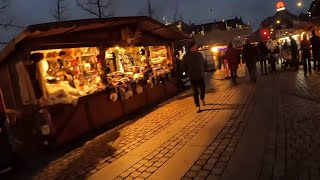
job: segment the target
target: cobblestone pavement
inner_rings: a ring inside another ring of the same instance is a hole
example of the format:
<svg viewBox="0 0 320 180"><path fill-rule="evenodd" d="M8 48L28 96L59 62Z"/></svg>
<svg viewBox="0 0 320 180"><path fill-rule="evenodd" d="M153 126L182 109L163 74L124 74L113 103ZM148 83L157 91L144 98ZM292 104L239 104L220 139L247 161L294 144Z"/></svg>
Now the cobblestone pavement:
<svg viewBox="0 0 320 180"><path fill-rule="evenodd" d="M251 84L244 76L244 69L241 67L239 74L243 77L239 79L239 84L233 87L229 80L224 80L223 73L208 74L206 99L208 103L203 112L197 114L190 92L186 92L160 105L147 115L129 121L125 127L107 132L88 142L83 146L68 153L51 163L35 176L34 179L96 179L210 179L236 179L243 180L259 179L264 180L293 179L320 179L320 130L320 74L316 73L306 77L301 72L279 72L273 75L259 77L257 84Z"/></svg>
<svg viewBox="0 0 320 180"><path fill-rule="evenodd" d="M300 73L291 74L291 76L296 76L295 82L292 82L293 78L289 80L290 76L282 77L282 80L285 81L288 86L279 86L280 90L280 94L277 99L278 108L276 121L272 125L268 134L268 139L265 150L263 161L263 167L260 175L260 179L297 179L301 180L308 179L320 179L320 154L319 150L320 144L320 107L319 103L320 83L319 74L314 74L306 78L301 71Z"/></svg>
<svg viewBox="0 0 320 180"><path fill-rule="evenodd" d="M87 143L84 146L72 151L51 163L33 178L39 180L48 178L51 179L76 179L88 177L126 154L136 148L156 135L164 129L171 125L178 120L189 111L194 110L193 99L189 97L190 93L189 91L177 97L160 105L152 112L143 117L140 117L135 120L132 120L132 124L122 129L118 138L111 138L116 140L110 141L110 133L102 134L102 135ZM218 88L221 89L229 89L230 84L219 81L215 81L210 80L211 74L209 74L207 80L207 89L213 91ZM111 136L115 136L113 132Z"/></svg>

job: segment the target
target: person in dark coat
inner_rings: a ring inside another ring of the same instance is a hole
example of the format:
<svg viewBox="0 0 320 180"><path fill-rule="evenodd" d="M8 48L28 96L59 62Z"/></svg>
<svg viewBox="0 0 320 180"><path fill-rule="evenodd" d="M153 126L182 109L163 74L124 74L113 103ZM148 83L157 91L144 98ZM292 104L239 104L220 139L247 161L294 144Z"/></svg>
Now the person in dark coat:
<svg viewBox="0 0 320 180"><path fill-rule="evenodd" d="M311 56L310 45L310 41L308 40L306 35L304 33L303 39L300 43L302 55L302 60L304 69L304 73L306 76L309 69L309 74L311 74Z"/></svg>
<svg viewBox="0 0 320 180"><path fill-rule="evenodd" d="M258 53L256 47L253 45L251 43L248 39L246 42L246 43L243 48L243 61L245 62L248 69L249 74L250 78L251 81L256 82L257 78L256 68L256 64L258 57Z"/></svg>
<svg viewBox="0 0 320 180"><path fill-rule="evenodd" d="M320 40L319 36L316 35L315 30L312 30L312 38L311 36L310 41L312 48L312 52L314 65L313 67L314 71L320 71Z"/></svg>
<svg viewBox="0 0 320 180"><path fill-rule="evenodd" d="M198 89L200 89L200 98L202 102L202 105L205 106L205 83L204 79L205 69L205 62L203 57L201 53L199 52L198 51L198 47L195 42L193 42L189 44L189 52L187 52L183 58L182 62L182 66L184 71L188 75L191 82L193 88L193 92L194 100L195 104L198 109L198 113L202 110L200 109L199 94Z"/></svg>
<svg viewBox="0 0 320 180"><path fill-rule="evenodd" d="M231 78L233 83L236 84L237 73L238 65L238 54L236 50L236 49L233 48L232 43L229 43L229 45L225 55L226 60L227 58L229 68L231 72Z"/></svg>
<svg viewBox="0 0 320 180"><path fill-rule="evenodd" d="M260 63L261 73L262 75L267 74L268 74L267 67L267 63L268 49L266 45L262 40L261 42L259 42L257 47L258 49Z"/></svg>
<svg viewBox="0 0 320 180"><path fill-rule="evenodd" d="M290 39L291 43L290 50L291 48L292 57L293 65L297 71L299 68L298 60L299 58L299 51L297 43L293 38L291 35Z"/></svg>

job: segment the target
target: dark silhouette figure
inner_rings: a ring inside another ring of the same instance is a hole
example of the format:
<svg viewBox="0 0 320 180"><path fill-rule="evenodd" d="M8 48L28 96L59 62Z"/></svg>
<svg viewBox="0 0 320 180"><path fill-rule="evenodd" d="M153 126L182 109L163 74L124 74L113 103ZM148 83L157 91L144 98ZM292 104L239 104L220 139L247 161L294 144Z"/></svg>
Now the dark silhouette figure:
<svg viewBox="0 0 320 180"><path fill-rule="evenodd" d="M253 45L251 43L248 39L246 42L246 43L243 48L243 61L245 62L248 69L249 74L250 78L251 81L256 82L257 80L256 64L258 57L258 55L256 47Z"/></svg>
<svg viewBox="0 0 320 180"><path fill-rule="evenodd" d="M226 52L225 56L228 62L228 64L231 74L231 78L233 83L236 84L237 73L238 65L238 54L236 50L236 49L233 48L232 43L229 43L228 50Z"/></svg>
<svg viewBox="0 0 320 180"><path fill-rule="evenodd" d="M306 34L305 36L304 34L303 39L300 43L302 55L302 60L304 69L304 73L306 76L309 69L309 74L311 74L311 58L310 45L310 41L308 40Z"/></svg>
<svg viewBox="0 0 320 180"><path fill-rule="evenodd" d="M314 65L313 67L314 71L320 71L320 40L319 35L318 37L313 29L312 31L312 38L311 36L310 41L312 48L312 52Z"/></svg>
<svg viewBox="0 0 320 180"><path fill-rule="evenodd" d="M261 73L262 75L267 74L268 74L267 69L267 62L268 50L265 43L261 41L260 43L259 41L257 48L258 46L258 51L260 63Z"/></svg>
<svg viewBox="0 0 320 180"><path fill-rule="evenodd" d="M197 108L198 106L198 112L202 111L201 110L200 108L199 95L198 89L200 89L200 98L202 101L202 105L205 106L205 100L204 102L205 94L205 83L204 79L205 67L205 63L202 54L198 51L198 47L194 42L189 44L189 53L188 51L184 57L183 56L182 66L184 70L187 74L188 75L192 85L193 89L194 101Z"/></svg>
<svg viewBox="0 0 320 180"><path fill-rule="evenodd" d="M297 43L293 38L292 35L290 38L291 44L290 48L292 55L293 66L294 66L297 71L299 68L298 60L299 58L299 51Z"/></svg>

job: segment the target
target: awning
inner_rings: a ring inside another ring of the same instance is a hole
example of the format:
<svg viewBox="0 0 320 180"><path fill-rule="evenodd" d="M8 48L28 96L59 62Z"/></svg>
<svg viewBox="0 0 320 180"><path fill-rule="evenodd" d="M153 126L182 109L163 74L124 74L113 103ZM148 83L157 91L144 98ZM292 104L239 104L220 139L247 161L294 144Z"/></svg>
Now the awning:
<svg viewBox="0 0 320 180"><path fill-rule="evenodd" d="M67 46L70 41L64 39L65 36L69 36L73 34L80 35L78 34L84 33L82 34L93 32L102 31L115 28L119 28L127 26L135 26L144 33L162 38L168 41L173 42L190 39L190 36L179 31L179 29L174 27L168 27L165 25L148 17L141 16L137 17L123 17L107 18L76 20L60 22L48 23L33 25L30 26L24 31L10 42L0 53L0 63L4 60L10 55L15 52L19 48L24 48L24 43L30 42L34 42L40 39L43 40L47 40L43 44L44 46L52 41L53 43L56 37L61 37L59 43L61 44L65 43ZM39 44L37 41L37 46L41 46L42 41L39 41Z"/></svg>

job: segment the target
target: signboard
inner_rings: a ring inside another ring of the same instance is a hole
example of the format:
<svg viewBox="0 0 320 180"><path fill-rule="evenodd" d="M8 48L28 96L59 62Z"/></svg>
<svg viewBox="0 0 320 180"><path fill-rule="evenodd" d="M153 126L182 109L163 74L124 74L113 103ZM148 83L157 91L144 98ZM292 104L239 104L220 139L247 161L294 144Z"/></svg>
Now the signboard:
<svg viewBox="0 0 320 180"><path fill-rule="evenodd" d="M277 11L281 11L285 10L285 6L284 2L280 1L276 4L276 7Z"/></svg>

